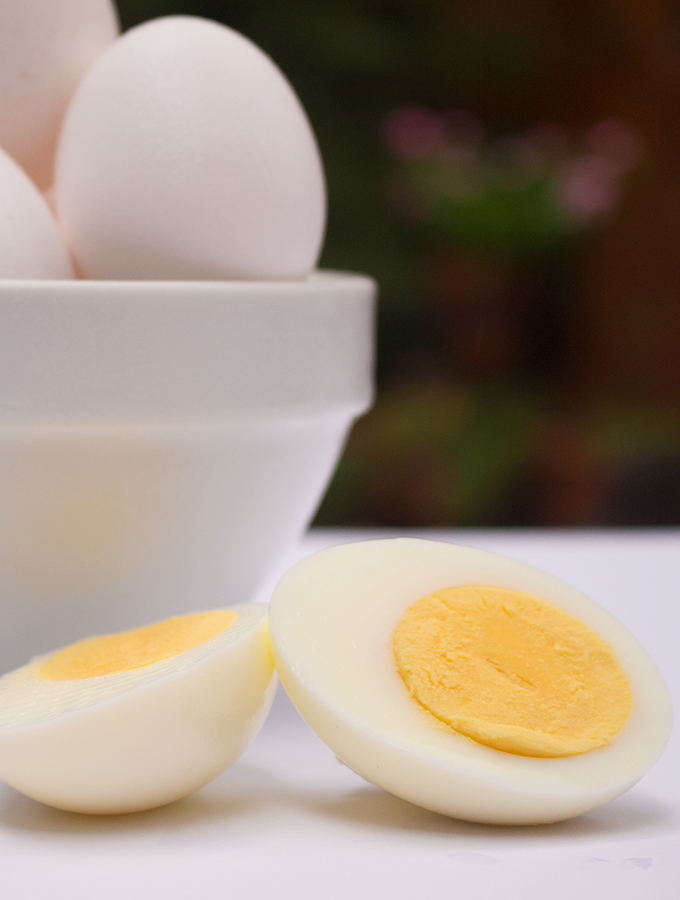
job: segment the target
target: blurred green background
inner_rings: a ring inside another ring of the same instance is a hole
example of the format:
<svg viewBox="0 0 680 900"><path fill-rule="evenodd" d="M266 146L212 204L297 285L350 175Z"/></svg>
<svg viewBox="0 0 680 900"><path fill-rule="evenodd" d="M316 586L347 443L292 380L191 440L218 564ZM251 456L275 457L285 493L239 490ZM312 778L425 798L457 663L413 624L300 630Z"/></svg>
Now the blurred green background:
<svg viewBox="0 0 680 900"><path fill-rule="evenodd" d="M330 219L321 266L369 272L380 284L378 398L374 409L356 425L316 524L351 526L571 526L680 524L680 15L675 3L644 0L458 2L428 0L117 0L124 29L155 16L182 13L210 17L240 30L266 50L286 73L310 115L326 165Z"/></svg>

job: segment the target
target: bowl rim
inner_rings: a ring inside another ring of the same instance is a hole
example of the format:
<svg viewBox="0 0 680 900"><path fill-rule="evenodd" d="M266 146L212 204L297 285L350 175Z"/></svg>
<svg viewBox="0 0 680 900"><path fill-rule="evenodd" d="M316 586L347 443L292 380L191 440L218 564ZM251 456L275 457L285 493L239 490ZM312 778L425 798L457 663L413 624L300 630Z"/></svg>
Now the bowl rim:
<svg viewBox="0 0 680 900"><path fill-rule="evenodd" d="M236 416L357 414L369 407L373 394L376 282L370 277L351 273L320 271L301 281L252 282L0 281L0 424L117 422L220 421Z"/></svg>
<svg viewBox="0 0 680 900"><path fill-rule="evenodd" d="M376 290L376 280L364 273L326 269L315 269L302 279L232 280L103 280L81 279L0 279L0 299L7 294L44 292L48 293L67 294L72 291L77 294L92 292L101 294L118 293L203 293L296 295L315 292L324 287L339 289L355 290L360 287L370 290Z"/></svg>

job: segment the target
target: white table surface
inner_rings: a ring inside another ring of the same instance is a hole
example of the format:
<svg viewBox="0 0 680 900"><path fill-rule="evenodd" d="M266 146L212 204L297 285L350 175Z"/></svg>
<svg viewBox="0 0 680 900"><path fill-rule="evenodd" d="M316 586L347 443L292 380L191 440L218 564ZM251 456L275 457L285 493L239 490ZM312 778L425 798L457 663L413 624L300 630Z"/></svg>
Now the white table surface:
<svg viewBox="0 0 680 900"><path fill-rule="evenodd" d="M190 798L158 810L119 817L83 817L46 808L0 784L0 899L47 898L51 900L156 900L231 898L286 900L369 900L438 900L443 897L476 900L668 900L680 897L680 738L676 733L661 760L632 791L601 809L565 823L534 827L490 827L461 822L419 809L376 788L342 765L299 717L280 688L272 714L244 756L220 778ZM448 531L419 534L496 550L539 566L579 587L614 612L638 637L656 659L677 701L680 690L680 531L558 532ZM288 562L326 545L378 534L324 531L309 535Z"/></svg>

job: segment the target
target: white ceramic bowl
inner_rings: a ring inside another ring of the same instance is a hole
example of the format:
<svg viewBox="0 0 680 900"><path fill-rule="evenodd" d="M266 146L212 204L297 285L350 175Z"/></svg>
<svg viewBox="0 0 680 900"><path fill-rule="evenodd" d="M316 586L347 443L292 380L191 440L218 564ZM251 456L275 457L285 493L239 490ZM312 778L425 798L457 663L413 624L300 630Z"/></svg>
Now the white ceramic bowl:
<svg viewBox="0 0 680 900"><path fill-rule="evenodd" d="M364 276L319 272L300 282L184 282L0 281L0 670L11 668L30 656L93 633L127 628L172 614L248 601L282 555L308 525L332 474L352 421L371 404L375 283Z"/></svg>

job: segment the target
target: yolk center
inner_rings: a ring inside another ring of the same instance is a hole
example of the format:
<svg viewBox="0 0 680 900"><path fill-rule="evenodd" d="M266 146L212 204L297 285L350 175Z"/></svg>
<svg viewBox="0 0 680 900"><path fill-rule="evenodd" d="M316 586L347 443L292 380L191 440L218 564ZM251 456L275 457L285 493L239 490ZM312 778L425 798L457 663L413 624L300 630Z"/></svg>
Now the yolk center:
<svg viewBox="0 0 680 900"><path fill-rule="evenodd" d="M38 676L47 680L78 680L135 669L169 658L194 647L215 636L231 626L238 619L238 614L231 610L214 610L201 613L173 617L164 621L129 631L87 639L59 650L45 661L37 671Z"/></svg>
<svg viewBox="0 0 680 900"><path fill-rule="evenodd" d="M632 700L631 688L609 645L579 620L543 600L518 591L488 586L470 585L438 591L416 602L402 616L392 636L397 669L413 697L427 710L455 730L493 748L527 756L568 756L606 745L622 728L630 715Z"/></svg>

